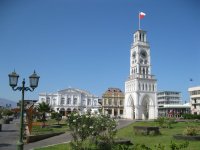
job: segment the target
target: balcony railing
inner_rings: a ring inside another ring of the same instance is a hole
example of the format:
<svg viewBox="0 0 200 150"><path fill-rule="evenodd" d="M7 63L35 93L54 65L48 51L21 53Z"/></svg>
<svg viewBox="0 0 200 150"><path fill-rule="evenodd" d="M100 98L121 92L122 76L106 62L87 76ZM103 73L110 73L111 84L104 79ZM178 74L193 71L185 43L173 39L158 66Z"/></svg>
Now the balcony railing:
<svg viewBox="0 0 200 150"><path fill-rule="evenodd" d="M143 74L132 74L134 75L130 75L128 78L128 80L130 80L138 78L143 78L146 79L144 78L149 79L155 79L155 75Z"/></svg>

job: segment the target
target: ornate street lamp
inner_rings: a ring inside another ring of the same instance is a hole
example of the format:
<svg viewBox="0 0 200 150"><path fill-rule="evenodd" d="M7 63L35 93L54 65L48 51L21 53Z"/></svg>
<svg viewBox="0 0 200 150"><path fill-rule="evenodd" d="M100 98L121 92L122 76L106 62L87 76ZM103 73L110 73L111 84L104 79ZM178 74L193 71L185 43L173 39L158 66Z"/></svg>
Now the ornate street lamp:
<svg viewBox="0 0 200 150"><path fill-rule="evenodd" d="M24 112L24 91L32 91L30 92L34 91L34 89L38 86L39 78L40 78L35 72L34 70L34 72L30 77L29 75L30 87L25 87L25 79L23 79L22 84L22 86L20 87L16 87L18 82L19 75L14 71L15 72L13 72L7 76L9 76L9 85L11 86L14 91L18 91L16 90L22 91L21 109L20 114L20 137L18 142L17 143L17 149L19 150L23 150L23 144L24 146L23 139L23 123L24 121L23 122Z"/></svg>

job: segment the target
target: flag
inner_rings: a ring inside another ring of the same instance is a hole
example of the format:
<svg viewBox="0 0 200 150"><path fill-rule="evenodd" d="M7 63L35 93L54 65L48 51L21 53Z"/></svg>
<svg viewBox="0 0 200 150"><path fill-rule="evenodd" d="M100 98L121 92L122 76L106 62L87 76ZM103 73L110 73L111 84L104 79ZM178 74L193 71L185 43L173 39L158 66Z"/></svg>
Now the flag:
<svg viewBox="0 0 200 150"><path fill-rule="evenodd" d="M144 12L140 12L139 15L139 19L143 19L146 14Z"/></svg>

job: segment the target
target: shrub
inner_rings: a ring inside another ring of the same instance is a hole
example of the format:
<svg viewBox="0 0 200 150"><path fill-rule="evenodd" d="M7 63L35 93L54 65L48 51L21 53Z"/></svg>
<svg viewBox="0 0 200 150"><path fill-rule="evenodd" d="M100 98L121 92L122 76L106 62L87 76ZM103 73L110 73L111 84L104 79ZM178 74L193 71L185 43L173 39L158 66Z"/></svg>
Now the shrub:
<svg viewBox="0 0 200 150"><path fill-rule="evenodd" d="M172 124L175 123L176 123L175 120L175 118L159 117L157 120L154 121L158 122L159 126L163 128L172 128Z"/></svg>
<svg viewBox="0 0 200 150"><path fill-rule="evenodd" d="M183 118L186 119L200 119L200 115L190 114L183 114Z"/></svg>
<svg viewBox="0 0 200 150"><path fill-rule="evenodd" d="M103 149L101 148L111 149L113 144L114 138L114 137L116 134L116 124L115 120L103 115L93 116L90 114L79 115L78 113L73 113L69 115L68 116L67 120L69 128L70 129L72 133L73 140L71 143L71 145L72 149L79 150L83 149L87 149L90 147L87 147L86 141L91 141L91 143L95 143L97 148Z"/></svg>
<svg viewBox="0 0 200 150"><path fill-rule="evenodd" d="M188 135L193 136L197 135L199 131L199 128L194 126L192 127L193 126L188 126L183 132L184 135Z"/></svg>

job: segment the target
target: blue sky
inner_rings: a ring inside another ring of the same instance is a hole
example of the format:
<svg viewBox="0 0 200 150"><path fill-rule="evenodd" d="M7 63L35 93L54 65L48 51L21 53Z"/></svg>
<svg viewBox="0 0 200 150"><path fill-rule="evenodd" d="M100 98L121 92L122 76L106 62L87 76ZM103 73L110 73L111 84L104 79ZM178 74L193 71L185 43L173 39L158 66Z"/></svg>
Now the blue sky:
<svg viewBox="0 0 200 150"><path fill-rule="evenodd" d="M85 89L100 97L104 91L109 87L117 87L124 90L124 83L129 74L129 55L133 34L138 28L138 12L142 11L146 13L145 17L141 22L141 28L147 31L148 40L150 44L151 54L152 72L158 80L158 90L174 90L182 92L183 100L188 100L188 95L187 90L189 86L195 86L200 84L200 71L199 67L200 63L200 36L200 2L197 0L158 0L75 0L0 0L0 7L0 97L18 101L21 97L21 93L12 91L8 84L8 74L15 69L20 76L20 83L24 77L28 86L28 76L32 74L34 68L40 77L39 87L33 92L25 92L25 99L38 99L38 94L42 92L52 92L70 87ZM188 81L193 77L193 82Z"/></svg>

